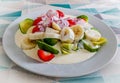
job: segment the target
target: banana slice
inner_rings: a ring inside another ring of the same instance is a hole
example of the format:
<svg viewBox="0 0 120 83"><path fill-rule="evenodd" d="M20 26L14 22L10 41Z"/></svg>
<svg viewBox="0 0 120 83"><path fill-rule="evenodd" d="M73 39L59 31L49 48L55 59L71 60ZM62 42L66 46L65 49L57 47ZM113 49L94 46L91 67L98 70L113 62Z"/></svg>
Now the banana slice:
<svg viewBox="0 0 120 83"><path fill-rule="evenodd" d="M84 31L83 27L82 27L79 25L73 25L71 28L73 31L75 35L75 40L78 41L84 37Z"/></svg>
<svg viewBox="0 0 120 83"><path fill-rule="evenodd" d="M55 33L45 33L44 36L44 38L53 38L60 39L60 35Z"/></svg>
<svg viewBox="0 0 120 83"><path fill-rule="evenodd" d="M101 37L101 35L98 31L94 30L86 30L85 33L86 38L93 41L98 41Z"/></svg>
<svg viewBox="0 0 120 83"><path fill-rule="evenodd" d="M61 30L60 26L54 22L52 22L52 28L59 31Z"/></svg>
<svg viewBox="0 0 120 83"><path fill-rule="evenodd" d="M38 32L34 33L30 33L28 34L28 38L31 40L43 39L44 36L44 32Z"/></svg>
<svg viewBox="0 0 120 83"><path fill-rule="evenodd" d="M47 27L45 32L48 33L55 33L59 34L59 31L51 28Z"/></svg>
<svg viewBox="0 0 120 83"><path fill-rule="evenodd" d="M32 31L35 26L32 26L27 30L27 34L32 33Z"/></svg>
<svg viewBox="0 0 120 83"><path fill-rule="evenodd" d="M29 36L25 36L21 43L21 48L24 50L31 50L29 49L35 48L36 44L31 40L27 37Z"/></svg>
<svg viewBox="0 0 120 83"><path fill-rule="evenodd" d="M60 35L61 33L61 41L64 42L72 43L73 42L75 37L74 33L70 27L67 27L62 29Z"/></svg>

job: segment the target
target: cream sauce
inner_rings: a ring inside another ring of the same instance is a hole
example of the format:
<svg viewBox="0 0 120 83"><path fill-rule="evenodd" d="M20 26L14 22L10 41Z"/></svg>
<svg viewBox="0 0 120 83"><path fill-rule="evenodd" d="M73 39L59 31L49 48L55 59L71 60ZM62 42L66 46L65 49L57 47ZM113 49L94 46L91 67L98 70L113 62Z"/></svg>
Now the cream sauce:
<svg viewBox="0 0 120 83"><path fill-rule="evenodd" d="M54 56L56 57L52 59L52 60L46 63L60 64L69 64L81 62L86 60L90 58L95 55L96 52L89 52L83 49L80 50L76 52L72 52L72 53L67 55L63 55L60 53L57 55ZM36 47L30 50L23 50L23 51L28 57L32 57L31 58L41 62L41 61L37 54L37 50L39 49L37 45ZM15 35L15 41L17 46L20 47L21 47L21 41L23 40L24 36L27 36L23 34L19 31L21 30L18 30ZM54 47L57 48L59 50L60 50L58 44Z"/></svg>

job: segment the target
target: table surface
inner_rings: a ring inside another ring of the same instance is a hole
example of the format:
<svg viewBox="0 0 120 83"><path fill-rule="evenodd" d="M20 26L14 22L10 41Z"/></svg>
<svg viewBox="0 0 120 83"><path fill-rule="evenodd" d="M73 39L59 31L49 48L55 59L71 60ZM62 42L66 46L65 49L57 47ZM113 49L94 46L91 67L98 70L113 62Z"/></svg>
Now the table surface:
<svg viewBox="0 0 120 83"><path fill-rule="evenodd" d="M56 0L0 0L0 82L3 83L120 83L120 42L120 0L96 0L98 1L92 0L58 0L60 1ZM99 71L96 72L82 77L66 78L60 78L48 77L34 74L27 71L19 67L8 58L5 53L2 46L2 37L5 30L7 26L17 18L25 14L32 13L30 12L36 11L41 7L45 5L47 5L46 4L54 6L62 7L72 9L79 10L85 12L87 12L93 15L94 15L100 19L113 29L116 35L118 43L118 48L116 52L116 57L110 62L111 63Z"/></svg>

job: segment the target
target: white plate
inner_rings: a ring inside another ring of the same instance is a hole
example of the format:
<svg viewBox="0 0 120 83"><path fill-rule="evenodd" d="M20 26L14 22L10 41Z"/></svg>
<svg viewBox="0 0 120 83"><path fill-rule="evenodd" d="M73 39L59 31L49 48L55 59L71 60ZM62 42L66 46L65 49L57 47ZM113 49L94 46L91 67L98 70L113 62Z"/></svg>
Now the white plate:
<svg viewBox="0 0 120 83"><path fill-rule="evenodd" d="M117 43L116 38L112 30L106 25L101 21L95 17L86 13L81 12L76 10L68 9L59 8L55 7L48 6L44 6L40 8L39 11L35 12L31 14L25 15L27 16L22 16L10 24L6 30L3 37L3 46L6 53L11 60L21 67L29 71L33 72L37 74L49 76L58 77L71 77L80 76L95 72L96 71L100 69L104 66L110 62L114 55L117 47ZM107 38L108 42L108 43L103 46L98 52L95 56L90 59L80 63L70 64L65 65L63 64L50 64L40 63L33 60L29 58L23 53L21 49L16 46L14 39L15 33L18 29L18 26L19 22L26 18L35 18L41 14L45 13L45 12L50 9L59 9L66 13L66 14L70 14L76 16L81 15L79 14L84 14L88 16L89 18L89 22L99 30L103 36Z"/></svg>

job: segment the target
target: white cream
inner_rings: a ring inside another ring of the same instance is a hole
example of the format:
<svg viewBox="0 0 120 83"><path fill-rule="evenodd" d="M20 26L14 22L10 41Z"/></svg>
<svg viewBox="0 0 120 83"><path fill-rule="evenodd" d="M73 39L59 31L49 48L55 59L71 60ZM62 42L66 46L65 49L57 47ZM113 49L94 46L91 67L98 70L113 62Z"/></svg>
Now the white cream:
<svg viewBox="0 0 120 83"><path fill-rule="evenodd" d="M56 56L52 61L51 59L50 63L59 64L69 64L81 62L86 60L93 56L95 53L91 53L83 49L81 50L80 50L76 52L72 52L71 54L65 55L56 55Z"/></svg>
<svg viewBox="0 0 120 83"><path fill-rule="evenodd" d="M63 55L60 53L59 54L55 56L56 57L51 60L52 61L50 61L46 63L60 64L68 64L81 62L86 60L92 57L93 55L94 57L95 52L93 53L87 51L83 49L81 50L76 52L72 52L72 53L67 55ZM28 56L38 61L41 61L38 56L37 54L37 50L39 49L37 45L36 47L30 50L23 50L24 53ZM15 41L17 46L20 47L22 39L25 38L23 37L27 35L23 35L20 31L21 30L18 30L15 35ZM54 47L58 49L59 49L59 51L61 50L57 47L59 46L57 45Z"/></svg>

